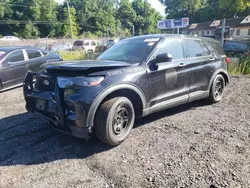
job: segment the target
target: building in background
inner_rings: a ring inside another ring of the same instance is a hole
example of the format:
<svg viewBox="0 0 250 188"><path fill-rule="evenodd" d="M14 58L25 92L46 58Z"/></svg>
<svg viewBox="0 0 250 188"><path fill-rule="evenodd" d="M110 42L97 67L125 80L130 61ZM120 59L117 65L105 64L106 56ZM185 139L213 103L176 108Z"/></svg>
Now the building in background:
<svg viewBox="0 0 250 188"><path fill-rule="evenodd" d="M250 38L250 14L249 16L243 17L226 19L226 26L229 30L230 28L230 37L234 39ZM215 20L213 21L206 22L200 23L194 23L190 25L187 29L183 30L183 32L184 34L201 36L206 37L216 38L216 30L217 30L221 27L222 21L223 20Z"/></svg>

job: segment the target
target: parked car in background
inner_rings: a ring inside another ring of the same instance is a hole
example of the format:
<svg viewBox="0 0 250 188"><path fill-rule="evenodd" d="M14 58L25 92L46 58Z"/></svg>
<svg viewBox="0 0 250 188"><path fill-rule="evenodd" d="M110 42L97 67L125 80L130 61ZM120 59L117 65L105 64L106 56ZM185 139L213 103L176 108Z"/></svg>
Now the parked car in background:
<svg viewBox="0 0 250 188"><path fill-rule="evenodd" d="M98 41L98 44L96 48L96 53L101 53L105 51L112 46L117 43L118 43L118 39L111 39L107 40L104 40Z"/></svg>
<svg viewBox="0 0 250 188"><path fill-rule="evenodd" d="M50 45L48 50L53 52L66 51L71 51L72 49L72 45L64 43L56 43L51 45Z"/></svg>
<svg viewBox="0 0 250 188"><path fill-rule="evenodd" d="M108 49L108 42L105 40L100 40L102 41L98 41L98 46L97 44L96 51L94 52L98 53L101 53Z"/></svg>
<svg viewBox="0 0 250 188"><path fill-rule="evenodd" d="M57 61L61 61L62 59L59 55L52 53L49 52L44 50L31 47L0 47L0 91L6 90L23 84L24 78L28 71L37 72L41 70L41 65L47 63Z"/></svg>
<svg viewBox="0 0 250 188"><path fill-rule="evenodd" d="M226 56L219 42L215 40L181 35L162 35L148 35L129 38L125 39L114 45L99 56L97 60L81 61L71 61L45 65L46 71L40 74L29 72L25 80L24 89L27 110L31 112L37 112L43 118L50 122L56 129L66 131L73 136L88 139L94 132L100 140L111 145L119 145L128 137L134 125L135 119L141 117L176 106L201 99L206 99L212 103L218 103L223 97L226 85L229 83L229 77L227 71L227 67L231 60ZM33 86L32 77L37 77L34 89Z"/></svg>
<svg viewBox="0 0 250 188"><path fill-rule="evenodd" d="M86 52L87 53L93 53L97 50L96 49L98 42L95 40L78 40L74 42L72 49L75 50L82 50Z"/></svg>
<svg viewBox="0 0 250 188"><path fill-rule="evenodd" d="M248 43L240 41L226 41L224 44L223 48L226 53L230 53L243 54L250 51L250 45Z"/></svg>
<svg viewBox="0 0 250 188"><path fill-rule="evenodd" d="M0 37L0 41L7 41L5 42L11 41L9 42L13 41L17 41L21 40L17 37L13 36L5 36L1 38Z"/></svg>

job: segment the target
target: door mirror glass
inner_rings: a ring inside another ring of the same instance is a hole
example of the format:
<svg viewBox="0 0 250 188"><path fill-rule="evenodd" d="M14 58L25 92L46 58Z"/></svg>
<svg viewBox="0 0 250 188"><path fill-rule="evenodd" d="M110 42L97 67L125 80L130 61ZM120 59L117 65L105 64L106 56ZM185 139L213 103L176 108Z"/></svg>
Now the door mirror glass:
<svg viewBox="0 0 250 188"><path fill-rule="evenodd" d="M156 63L160 63L171 62L172 60L172 55L169 53L161 53L163 54L158 54L156 57Z"/></svg>

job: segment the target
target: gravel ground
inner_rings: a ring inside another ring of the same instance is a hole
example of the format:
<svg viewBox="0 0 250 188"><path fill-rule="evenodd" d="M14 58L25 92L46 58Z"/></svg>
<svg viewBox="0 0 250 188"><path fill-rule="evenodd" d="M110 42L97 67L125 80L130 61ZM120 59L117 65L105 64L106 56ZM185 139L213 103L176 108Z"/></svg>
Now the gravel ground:
<svg viewBox="0 0 250 188"><path fill-rule="evenodd" d="M54 130L41 120L25 111L21 88L6 92L0 94L1 99L0 106L0 187L27 187L31 188L50 187L56 188L63 187L170 187L208 187L212 188L219 187L250 187L250 77L233 77L232 82L221 102L213 105L207 105L200 101L155 114L137 121L130 137L120 146L112 148L101 143L95 138L87 142L64 135Z"/></svg>

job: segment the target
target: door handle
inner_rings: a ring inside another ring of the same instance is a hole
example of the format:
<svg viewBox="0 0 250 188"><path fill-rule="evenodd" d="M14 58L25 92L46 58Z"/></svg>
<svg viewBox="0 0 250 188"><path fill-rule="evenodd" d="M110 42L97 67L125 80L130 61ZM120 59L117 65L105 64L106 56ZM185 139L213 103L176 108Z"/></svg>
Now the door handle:
<svg viewBox="0 0 250 188"><path fill-rule="evenodd" d="M23 68L28 68L28 67L27 63L26 65L23 65Z"/></svg>
<svg viewBox="0 0 250 188"><path fill-rule="evenodd" d="M211 58L208 60L212 61L215 61L215 58Z"/></svg>
<svg viewBox="0 0 250 188"><path fill-rule="evenodd" d="M184 67L188 65L184 63L180 63L179 66L180 67Z"/></svg>

